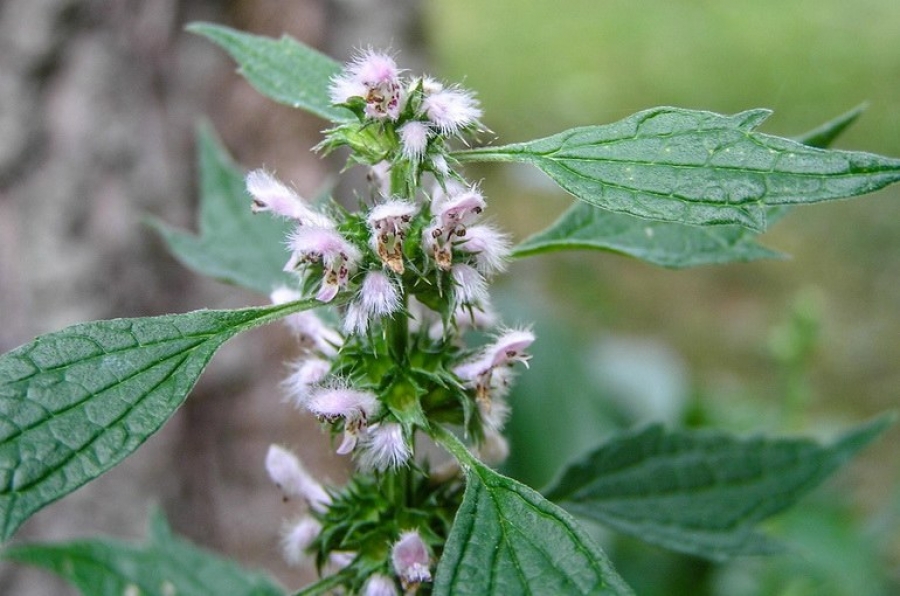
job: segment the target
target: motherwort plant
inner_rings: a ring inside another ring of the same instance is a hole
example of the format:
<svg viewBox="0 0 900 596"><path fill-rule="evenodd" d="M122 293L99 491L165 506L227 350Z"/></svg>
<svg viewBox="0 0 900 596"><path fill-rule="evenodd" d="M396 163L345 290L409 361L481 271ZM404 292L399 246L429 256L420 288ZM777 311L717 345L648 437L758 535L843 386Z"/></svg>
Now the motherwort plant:
<svg viewBox="0 0 900 596"><path fill-rule="evenodd" d="M300 594L631 594L631 590L571 513L669 549L715 560L774 551L774 541L755 529L758 522L790 506L879 434L889 422L882 417L823 445L807 439L766 439L652 426L615 435L563 471L543 495L491 469L510 453L503 431L513 405L508 396L516 374L528 366L534 335L529 326L504 326L490 303L489 284L511 259L556 250L599 248L669 267L751 260L776 254L756 243L756 236L793 205L861 195L900 180L900 161L871 154L823 149L859 114L853 111L794 141L755 132L769 112L756 109L730 116L675 108L648 109L615 124L577 128L542 139L502 146L478 146L482 111L471 90L401 70L391 55L369 49L344 66L288 38L274 41L207 24L191 28L226 48L258 91L330 121L317 150L347 154L347 166L365 168L369 186L342 200L307 200L267 170L238 171L208 133L201 134L201 238L156 225L176 255L195 270L269 294L271 306L84 323L43 337L0 357L0 526L5 540L33 513L117 464L171 417L221 344L242 331L282 318L297 339L299 358L290 365L283 391L298 412L317 418L337 453L352 461L353 473L344 486L327 486L309 474L295 453L276 443L263 455L269 478L297 505L299 517L285 524L281 548L288 563L313 563L322 578ZM138 547L100 540L61 545L21 545L5 550L4 557L55 569L89 594L284 594L284 589L174 538L161 519L154 520L148 545ZM462 168L469 161L519 162L534 165L580 201L550 227L517 245L485 216L489 201Z"/></svg>

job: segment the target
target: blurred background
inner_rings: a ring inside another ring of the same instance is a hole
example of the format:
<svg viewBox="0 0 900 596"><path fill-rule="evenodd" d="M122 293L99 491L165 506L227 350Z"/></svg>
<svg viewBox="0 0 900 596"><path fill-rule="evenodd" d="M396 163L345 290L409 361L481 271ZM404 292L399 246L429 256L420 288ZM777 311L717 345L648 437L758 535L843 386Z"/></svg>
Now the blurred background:
<svg viewBox="0 0 900 596"><path fill-rule="evenodd" d="M0 350L7 351L39 334L84 320L261 303L265 299L194 276L171 259L140 219L148 213L190 229L195 208L193 130L199 119L209 118L238 162L248 169L265 165L310 195L335 168L308 153L324 123L261 97L238 77L225 53L182 29L187 22L204 19L275 37L286 32L340 59L367 45L397 49L401 65L476 89L498 143L522 141L579 125L611 122L648 107L668 105L730 113L760 106L775 110L762 130L785 136L798 135L865 101L869 109L835 146L900 156L900 4L892 0L774 2L626 1L324 0L3 0L0 4ZM668 271L608 253L571 252L536 257L514 264L496 288L497 303L508 323L534 322L538 338L531 370L520 377L510 429L513 454L504 471L538 488L549 482L560 465L616 431L653 420L681 426L712 426L751 433L802 433L823 438L895 406L900 388L900 186L860 199L797 209L763 236L763 244L791 255L790 260ZM175 418L122 466L38 514L20 531L20 539L60 540L103 533L129 539L141 538L149 504L161 505L177 531L250 567L269 569L287 586L298 587L310 572L283 567L276 548L279 523L294 512L269 485L261 465L270 441L301 448L312 470L339 483L346 473L312 423L281 402L278 385L292 347L282 328L257 330L225 347ZM774 519L769 528L792 547L787 555L714 566L597 532L638 594L884 595L900 592L899 428L895 428L794 512ZM520 167L484 167L467 170L485 189L492 217L519 240L547 225L572 202L536 173ZM61 584L32 570L2 565L0 594L66 594Z"/></svg>

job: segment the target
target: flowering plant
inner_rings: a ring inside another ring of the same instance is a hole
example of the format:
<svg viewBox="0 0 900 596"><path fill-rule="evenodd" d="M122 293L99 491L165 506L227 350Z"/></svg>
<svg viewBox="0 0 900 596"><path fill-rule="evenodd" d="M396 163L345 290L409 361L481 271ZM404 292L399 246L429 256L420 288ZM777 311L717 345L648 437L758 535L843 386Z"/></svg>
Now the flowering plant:
<svg viewBox="0 0 900 596"><path fill-rule="evenodd" d="M771 552L775 543L755 529L758 522L789 507L885 429L886 417L860 426L826 445L803 439L761 439L653 426L615 436L567 468L542 494L493 470L510 451L502 431L510 412L509 391L536 338L530 327L504 327L490 303L488 284L512 259L556 250L597 249L618 252L671 268L775 256L756 242L756 236L793 205L862 195L900 180L900 160L864 153L824 149L859 113L841 117L795 141L755 132L769 112L755 109L731 116L674 108L649 109L615 124L573 129L544 139L501 146L475 146L487 130L473 92L401 70L391 55L368 49L344 66L290 39L272 40L202 23L191 28L227 49L259 92L329 120L319 152L348 151L348 164L365 168L370 182L353 211L335 201L309 202L263 168L240 174L208 132L200 139L204 199L200 238L156 224L178 258L200 272L269 294L271 306L86 323L38 338L0 358L0 474L0 527L5 540L33 513L113 467L160 427L177 409L219 346L242 331L283 318L297 339L301 353L284 384L291 403L319 420L341 454L351 458L356 471L345 486L326 486L311 476L291 450L274 444L265 456L265 470L284 495L299 500L302 516L286 525L281 545L287 562L314 561L322 579L300 593L631 594L631 590L573 514L670 549L714 560ZM178 541L157 518L145 550L97 540L61 546L25 545L6 549L4 556L57 570L87 593L284 594L280 587ZM489 204L480 188L463 175L465 162L518 162L534 165L580 201L545 230L515 246L508 235L482 217ZM421 455L431 441L450 456L440 460Z"/></svg>

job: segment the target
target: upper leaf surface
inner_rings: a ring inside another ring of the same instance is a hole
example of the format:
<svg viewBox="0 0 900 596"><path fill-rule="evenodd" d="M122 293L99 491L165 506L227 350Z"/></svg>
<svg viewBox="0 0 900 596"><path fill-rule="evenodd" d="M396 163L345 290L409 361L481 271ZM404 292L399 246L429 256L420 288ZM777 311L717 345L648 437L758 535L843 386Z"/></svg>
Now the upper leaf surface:
<svg viewBox="0 0 900 596"><path fill-rule="evenodd" d="M262 94L280 103L305 110L324 119L335 122L348 120L352 116L351 111L332 106L328 90L332 77L340 72L342 67L340 63L288 36L277 39L245 33L223 26L206 23L193 23L186 28L190 31L202 35L225 49L239 65L241 74Z"/></svg>
<svg viewBox="0 0 900 596"><path fill-rule="evenodd" d="M556 595L583 594L623 595L632 593L613 568L607 557L577 525L569 515L528 487L494 472L470 456L454 437L444 437L442 442L455 455L466 470L466 490L437 570L434 588L435 595L461 595L552 594Z"/></svg>
<svg viewBox="0 0 900 596"><path fill-rule="evenodd" d="M614 252L633 257L664 267L679 268L701 265L749 261L764 258L776 258L782 255L756 243L757 233L737 225L710 226L694 226L677 223L654 221L630 215L598 209L588 203L576 201L559 219L546 229L526 239L513 250L514 256L521 257L561 250L590 249ZM797 141L810 146L824 148L860 116L865 106L859 106L798 137ZM770 207L767 211L767 219L770 224L785 214L789 207Z"/></svg>
<svg viewBox="0 0 900 596"><path fill-rule="evenodd" d="M597 207L656 220L698 225L736 224L756 230L766 229L766 206L816 202L865 194L900 180L900 160L866 153L817 149L794 141L753 131L770 113L765 110L753 110L729 116L708 112L665 107L641 112L614 124L576 128L543 139L497 147L486 147L453 154L462 161L516 161L536 165L572 195Z"/></svg>
<svg viewBox="0 0 900 596"><path fill-rule="evenodd" d="M37 566L53 572L76 587L86 596L119 596L131 594L192 596L282 596L284 592L263 575L246 571L231 561L214 556L171 534L162 518L154 520L154 528L144 545L138 546L110 539L83 540L60 544L28 544L6 549L2 554L3 558Z"/></svg>
<svg viewBox="0 0 900 596"><path fill-rule="evenodd" d="M520 257L560 250L585 249L605 250L637 258L656 265L671 268L683 268L701 265L748 261L765 258L779 258L781 254L755 243L756 233L739 226L696 227L667 222L653 221L626 214L609 212L582 202L576 202L550 227L530 237L514 248L513 256Z"/></svg>
<svg viewBox="0 0 900 596"><path fill-rule="evenodd" d="M80 324L38 338L0 357L0 539L7 539L30 515L113 467L152 435L178 408L217 349L233 335L295 311L318 306L319 302L309 301L273 306L236 310L204 311L147 318L109 320Z"/></svg>
<svg viewBox="0 0 900 596"><path fill-rule="evenodd" d="M775 546L753 530L758 522L792 505L882 432L892 421L883 417L849 432L830 445L824 446L808 439L742 439L720 432L690 431L667 431L658 425L615 438L566 469L556 484L545 492L547 498L560 503L569 511L605 524L617 530L670 549L718 560L738 555L770 552Z"/></svg>
<svg viewBox="0 0 900 596"><path fill-rule="evenodd" d="M186 266L201 274L268 295L277 285L290 283L290 278L282 269L289 255L284 243L291 226L288 222L265 214L253 214L250 207L250 199L244 185L244 176L218 141L209 127L201 127L198 136L198 152L200 181L199 235L176 230L159 221L150 222L163 237L172 253Z"/></svg>

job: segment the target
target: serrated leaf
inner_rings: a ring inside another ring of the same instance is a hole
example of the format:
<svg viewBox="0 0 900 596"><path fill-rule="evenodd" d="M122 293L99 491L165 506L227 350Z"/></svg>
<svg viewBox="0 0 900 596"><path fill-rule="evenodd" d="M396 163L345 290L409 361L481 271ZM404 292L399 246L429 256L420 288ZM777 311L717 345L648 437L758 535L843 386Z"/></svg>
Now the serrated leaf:
<svg viewBox="0 0 900 596"><path fill-rule="evenodd" d="M59 544L27 544L5 549L2 553L2 558L43 568L56 574L88 596L158 595L199 596L283 596L284 591L263 575L242 569L233 562L216 556L172 535L164 519L159 515L154 520L146 543L139 546L111 539L82 540Z"/></svg>
<svg viewBox="0 0 900 596"><path fill-rule="evenodd" d="M0 539L6 540L30 515L115 466L162 426L181 404L216 350L234 335L297 311L321 305L314 300L274 306L229 310L212 310L145 318L120 319L83 323L38 338L0 357Z"/></svg>
<svg viewBox="0 0 900 596"><path fill-rule="evenodd" d="M466 473L466 490L438 566L433 591L434 595L475 596L516 594L553 594L559 596L572 594L623 595L632 593L603 553L569 515L528 487L494 472L473 458L459 442L445 431L437 431L438 439L460 462Z"/></svg>
<svg viewBox="0 0 900 596"><path fill-rule="evenodd" d="M529 163L539 168L570 193L589 204L616 212L662 221L696 225L735 224L759 231L765 230L767 206L805 204L866 194L900 180L900 160L867 153L818 149L790 140L753 131L770 113L766 110L752 110L729 116L708 112L665 107L644 111L611 125L579 127L543 139L497 147L488 147L453 153L461 161L500 161Z"/></svg>
<svg viewBox="0 0 900 596"><path fill-rule="evenodd" d="M514 248L513 256L522 257L562 250L591 249L612 252L640 259L653 264L670 268L683 268L702 265L749 261L766 258L781 258L782 254L755 243L757 234L739 226L696 227L667 222L652 221L625 214L608 212L583 202L576 202L548 228L528 238Z"/></svg>
<svg viewBox="0 0 900 596"><path fill-rule="evenodd" d="M754 529L758 522L791 506L885 430L893 420L889 417L882 417L848 432L830 445L822 445L809 439L742 439L726 433L703 431L668 431L657 425L614 438L566 469L558 481L544 495L574 514L599 522L619 531L670 549L716 560L742 555L772 552L778 547Z"/></svg>
<svg viewBox="0 0 900 596"><path fill-rule="evenodd" d="M327 56L286 35L277 40L272 38L244 33L224 26L207 23L194 23L187 27L188 31L204 36L226 50L239 65L239 72L262 94L280 103L305 110L324 119L335 122L346 121L353 115L349 110L333 106L328 91L332 77L340 72L342 65Z"/></svg>
<svg viewBox="0 0 900 596"><path fill-rule="evenodd" d="M625 214L598 209L587 203L577 201L548 228L533 235L514 248L513 257L523 257L561 250L590 249L618 253L668 268L682 268L701 265L751 261L766 258L782 258L782 254L759 245L756 241L757 233L740 226L730 225L701 227L649 220ZM861 105L798 137L797 141L809 146L825 148L862 114L866 106ZM769 207L766 221L770 224L786 214L788 207Z"/></svg>
<svg viewBox="0 0 900 596"><path fill-rule="evenodd" d="M174 256L187 267L198 273L229 283L257 291L267 295L278 285L290 283L291 278L282 270L289 256L284 243L291 226L288 222L264 214L253 214L250 208L250 198L245 189L243 173L233 162L210 128L205 126L198 131L198 165L200 176L199 235L177 230L158 220L149 222L162 236Z"/></svg>

